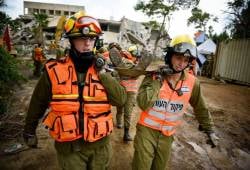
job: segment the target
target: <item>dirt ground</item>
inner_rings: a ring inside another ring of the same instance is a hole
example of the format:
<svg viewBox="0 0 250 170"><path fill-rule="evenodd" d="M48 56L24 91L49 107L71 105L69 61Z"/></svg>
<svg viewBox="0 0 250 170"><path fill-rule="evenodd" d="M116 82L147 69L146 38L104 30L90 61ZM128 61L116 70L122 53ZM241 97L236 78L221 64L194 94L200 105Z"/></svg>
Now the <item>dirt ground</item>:
<svg viewBox="0 0 250 170"><path fill-rule="evenodd" d="M246 86L227 84L202 77L199 77L204 95L209 108L213 117L217 135L220 137L220 143L218 147L212 149L206 142L206 135L198 130L198 124L192 113L192 109L188 109L188 113L184 117L185 121L175 136L175 140L173 144L172 155L170 166L171 170L231 170L250 170L250 117L249 113L250 109L250 88ZM11 155L0 155L0 170L14 170L12 169L28 170L33 169L42 170L46 169L51 170L55 170L59 169L57 163L55 150L53 146L53 141L49 136L46 130L40 125L38 128L37 133L39 140L39 149L30 149ZM38 79L30 79L29 81L18 88L13 94L8 114L5 118L0 120L0 127L5 123L9 125L10 130L0 128L1 133L5 132L18 134L13 137L5 138L1 135L0 146L1 151L15 142L21 139L17 137L20 133L22 128L22 122L28 107L30 98L34 87ZM111 170L127 170L131 169L131 165L133 154L133 142L126 144L122 142L123 130L115 128L112 134L113 157L110 167ZM136 106L133 111L132 126L131 132L133 137L135 135L136 123L140 114L140 109ZM115 107L113 109L115 118Z"/></svg>

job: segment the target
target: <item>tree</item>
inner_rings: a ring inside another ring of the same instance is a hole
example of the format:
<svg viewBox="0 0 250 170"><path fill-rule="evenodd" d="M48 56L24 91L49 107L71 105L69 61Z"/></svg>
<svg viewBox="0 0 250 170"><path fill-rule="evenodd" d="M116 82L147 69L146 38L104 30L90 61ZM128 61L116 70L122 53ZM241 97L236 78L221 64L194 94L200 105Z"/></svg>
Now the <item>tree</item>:
<svg viewBox="0 0 250 170"><path fill-rule="evenodd" d="M5 6L5 4L4 0L0 0L0 7Z"/></svg>
<svg viewBox="0 0 250 170"><path fill-rule="evenodd" d="M5 13L0 11L0 22L1 20L0 25L0 35L2 35L5 28L7 24L9 24L11 22L11 18L6 14Z"/></svg>
<svg viewBox="0 0 250 170"><path fill-rule="evenodd" d="M211 39L217 44L218 44L223 41L229 40L230 37L229 36L227 32L225 31L223 32L218 35L216 33L210 36Z"/></svg>
<svg viewBox="0 0 250 170"><path fill-rule="evenodd" d="M159 30L160 29L160 25L157 21L153 20L145 23L142 24L146 27L149 27L154 30Z"/></svg>
<svg viewBox="0 0 250 170"><path fill-rule="evenodd" d="M157 50L159 40L163 38L164 37L168 36L167 30L165 30L165 26L167 21L169 22L170 21L170 17L173 12L182 9L187 9L193 6L198 5L199 1L200 0L150 0L146 2L142 0L140 1L138 1L138 2L134 8L137 11L141 11L147 15L149 17L156 17L161 19L161 25L160 23L159 33L156 39L154 46L153 54L155 57L156 48Z"/></svg>
<svg viewBox="0 0 250 170"><path fill-rule="evenodd" d="M210 39L213 35L214 30L212 26L210 25L208 28L208 35Z"/></svg>
<svg viewBox="0 0 250 170"><path fill-rule="evenodd" d="M191 12L192 14L192 16L188 18L187 24L188 26L192 24L195 25L196 30L197 29L203 30L201 31L206 32L207 28L207 25L208 21L212 19L213 21L217 22L218 18L216 17L212 17L214 16L206 12L204 12L200 9L196 7L194 8L193 8ZM212 26L209 26L210 32L213 29Z"/></svg>
<svg viewBox="0 0 250 170"><path fill-rule="evenodd" d="M227 11L223 11L228 14L229 19L229 23L226 27L226 29L229 29L231 33L232 38L249 38L250 36L250 0L232 0L227 3L228 9Z"/></svg>
<svg viewBox="0 0 250 170"><path fill-rule="evenodd" d="M16 18L18 19L11 20L9 24L11 28L11 29L13 32L17 32L21 27L22 26L20 18Z"/></svg>
<svg viewBox="0 0 250 170"><path fill-rule="evenodd" d="M43 29L47 27L49 21L48 20L48 15L43 13L39 14L35 13L33 14L36 24L33 31L34 31L35 37L36 42L39 43L43 44Z"/></svg>

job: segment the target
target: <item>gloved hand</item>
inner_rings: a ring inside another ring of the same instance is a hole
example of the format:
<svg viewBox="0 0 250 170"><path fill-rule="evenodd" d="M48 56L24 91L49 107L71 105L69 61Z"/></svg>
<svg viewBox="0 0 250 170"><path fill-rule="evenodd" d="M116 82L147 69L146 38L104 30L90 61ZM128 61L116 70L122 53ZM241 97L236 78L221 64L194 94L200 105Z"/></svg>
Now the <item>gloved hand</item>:
<svg viewBox="0 0 250 170"><path fill-rule="evenodd" d="M173 74L173 69L170 68L169 65L163 65L165 66L161 66L160 69L160 73L163 77Z"/></svg>
<svg viewBox="0 0 250 170"><path fill-rule="evenodd" d="M163 80L163 76L159 73L161 72L156 72L154 75L155 80L158 80L161 84L162 86Z"/></svg>
<svg viewBox="0 0 250 170"><path fill-rule="evenodd" d="M28 146L32 148L37 148L38 140L36 135L35 134L31 134L24 132L23 133L23 137L24 141L26 144Z"/></svg>
<svg viewBox="0 0 250 170"><path fill-rule="evenodd" d="M166 79L166 76L170 75L174 72L173 71L168 65L163 65L165 66L160 66L158 70L154 72L155 79L160 81L162 83L164 79L165 77Z"/></svg>
<svg viewBox="0 0 250 170"><path fill-rule="evenodd" d="M100 55L98 55L95 62L95 66L96 70L100 73L101 72L105 72L105 69L104 69L106 62L105 64L105 59Z"/></svg>
<svg viewBox="0 0 250 170"><path fill-rule="evenodd" d="M216 147L217 146L218 146L219 141L219 137L216 136L214 132L210 133L207 133L208 138L207 143L207 144L211 145L212 148Z"/></svg>

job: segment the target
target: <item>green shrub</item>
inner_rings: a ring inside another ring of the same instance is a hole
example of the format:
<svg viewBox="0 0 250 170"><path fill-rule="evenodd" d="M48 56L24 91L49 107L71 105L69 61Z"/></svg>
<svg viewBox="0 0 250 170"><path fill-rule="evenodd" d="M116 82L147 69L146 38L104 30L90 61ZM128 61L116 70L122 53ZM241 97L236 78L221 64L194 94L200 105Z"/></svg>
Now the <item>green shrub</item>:
<svg viewBox="0 0 250 170"><path fill-rule="evenodd" d="M18 83L18 81L23 80L24 80L23 76L18 72L18 64L17 60L10 55L4 48L0 47L0 114L2 114L5 112L6 112L7 107L8 99L14 87L14 85Z"/></svg>

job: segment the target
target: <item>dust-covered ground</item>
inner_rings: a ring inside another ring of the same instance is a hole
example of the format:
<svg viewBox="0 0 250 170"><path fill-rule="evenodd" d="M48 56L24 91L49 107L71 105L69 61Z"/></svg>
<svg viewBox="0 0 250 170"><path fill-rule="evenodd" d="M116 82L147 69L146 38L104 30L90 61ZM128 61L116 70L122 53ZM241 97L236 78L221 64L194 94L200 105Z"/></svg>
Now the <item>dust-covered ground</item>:
<svg viewBox="0 0 250 170"><path fill-rule="evenodd" d="M217 135L220 137L220 145L216 148L212 148L206 144L206 135L198 130L198 124L190 109L184 117L185 121L175 136L175 140L173 144L172 155L170 166L172 170L182 170L186 169L199 170L211 170L215 169L222 170L237 170L239 169L250 170L250 138L249 134L250 130L250 88L246 86L235 85L231 84L226 84L213 80L202 77L199 77L205 98L214 120ZM40 124L37 130L39 140L39 145L38 149L28 149L18 153L10 155L0 155L0 170L29 170L31 169L42 170L46 169L51 170L55 170L59 169L57 163L55 150L53 146L53 141L49 136L46 130ZM8 114L1 118L0 122L1 142L0 147L1 151L16 142L21 142L20 138L23 120L28 108L30 98L34 87L38 79L30 79L28 82L17 88L12 97ZM133 142L126 144L122 142L123 130L115 128L112 137L113 155L110 167L111 170L127 170L131 169L131 165L133 154ZM134 137L136 129L136 123L140 114L140 109L136 106L133 113L131 133ZM114 117L116 111L113 107Z"/></svg>

